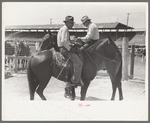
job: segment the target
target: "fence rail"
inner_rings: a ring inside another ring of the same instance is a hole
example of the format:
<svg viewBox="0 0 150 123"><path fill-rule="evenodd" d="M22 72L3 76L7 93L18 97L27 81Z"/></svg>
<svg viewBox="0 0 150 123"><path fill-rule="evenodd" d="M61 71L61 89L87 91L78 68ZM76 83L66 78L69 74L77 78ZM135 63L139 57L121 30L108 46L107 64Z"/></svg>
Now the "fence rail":
<svg viewBox="0 0 150 123"><path fill-rule="evenodd" d="M15 70L16 73L18 70L26 69L27 67L28 62L30 58L31 57L18 56L12 55L14 56L10 55L5 55L5 67L9 67L7 68Z"/></svg>

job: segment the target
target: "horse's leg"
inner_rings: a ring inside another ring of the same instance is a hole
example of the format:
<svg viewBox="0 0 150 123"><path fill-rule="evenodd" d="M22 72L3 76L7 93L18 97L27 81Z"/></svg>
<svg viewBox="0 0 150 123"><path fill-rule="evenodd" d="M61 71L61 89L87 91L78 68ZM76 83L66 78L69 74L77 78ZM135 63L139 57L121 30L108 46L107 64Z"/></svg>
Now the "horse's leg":
<svg viewBox="0 0 150 123"><path fill-rule="evenodd" d="M121 84L119 87L118 85L119 95L119 100L123 100L123 96Z"/></svg>
<svg viewBox="0 0 150 123"><path fill-rule="evenodd" d="M107 71L110 77L112 85L112 95L111 100L115 100L115 96L117 87L116 81L117 82L115 75L116 76L114 73L114 71L110 70L112 69L107 68Z"/></svg>
<svg viewBox="0 0 150 123"><path fill-rule="evenodd" d="M72 97L71 100L75 100L75 87L71 87L72 94L71 97Z"/></svg>
<svg viewBox="0 0 150 123"><path fill-rule="evenodd" d="M123 100L122 86L121 80L122 76L122 65L120 65L120 67L116 77L118 90L119 90L119 100Z"/></svg>
<svg viewBox="0 0 150 123"><path fill-rule="evenodd" d="M113 90L111 100L115 100L116 89L118 88L119 92L119 100L123 100L123 96L121 82L121 76L116 75L115 77L110 76L112 84L112 88Z"/></svg>
<svg viewBox="0 0 150 123"><path fill-rule="evenodd" d="M117 85L119 92L119 100L123 100L122 85L121 80L121 76L118 76L117 74Z"/></svg>
<svg viewBox="0 0 150 123"><path fill-rule="evenodd" d="M38 83L35 83L34 87L33 87L31 91L30 89L30 100L34 100L34 94L36 89L38 85Z"/></svg>
<svg viewBox="0 0 150 123"><path fill-rule="evenodd" d="M84 81L84 86L81 87L81 91L80 95L81 93L81 98L80 99L81 101L85 100L87 90L89 86L90 82L91 81L86 81L85 83Z"/></svg>
<svg viewBox="0 0 150 123"><path fill-rule="evenodd" d="M44 97L43 92L47 85L49 81L44 81L40 82L40 83L36 91L38 95L39 95L42 100L46 100L45 95Z"/></svg>
<svg viewBox="0 0 150 123"><path fill-rule="evenodd" d="M108 70L107 70L109 74L111 80L112 86L112 95L111 100L115 100L115 96L117 87L116 83L117 81L115 75L114 76L113 72L111 72Z"/></svg>
<svg viewBox="0 0 150 123"><path fill-rule="evenodd" d="M70 100L75 100L75 88L73 87L67 87L65 88L65 92L64 96L67 98L72 99Z"/></svg>
<svg viewBox="0 0 150 123"><path fill-rule="evenodd" d="M112 91L113 89L111 100L115 100L116 89L117 89L116 85L114 81L112 81Z"/></svg>
<svg viewBox="0 0 150 123"><path fill-rule="evenodd" d="M30 96L30 100L34 100L34 94L36 89L39 84L39 82L37 78L36 77L36 76L31 68L31 60L29 60L27 70L27 76L29 84Z"/></svg>

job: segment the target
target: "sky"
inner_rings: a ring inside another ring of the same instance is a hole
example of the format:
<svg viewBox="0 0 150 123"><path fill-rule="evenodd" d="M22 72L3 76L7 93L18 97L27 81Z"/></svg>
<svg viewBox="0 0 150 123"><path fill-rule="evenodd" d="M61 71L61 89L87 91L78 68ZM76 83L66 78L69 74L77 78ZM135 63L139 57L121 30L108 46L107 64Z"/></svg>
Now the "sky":
<svg viewBox="0 0 150 123"><path fill-rule="evenodd" d="M124 24L127 24L127 13L129 13L129 16L128 25L133 27L136 28L146 28L147 17L148 13L148 4L145 2L135 3L129 2L131 3L117 2L108 2L104 3L100 2L89 2L91 3L85 2L73 2L67 3L61 2L29 2L5 2L3 3L2 4L2 24L7 25L35 25L40 24L38 25L46 24L50 24L50 19L52 22L52 24L63 24L63 21L67 15L69 15L73 16L76 23L81 23L81 19L84 15L88 15L92 22L97 23L118 22L120 22Z"/></svg>

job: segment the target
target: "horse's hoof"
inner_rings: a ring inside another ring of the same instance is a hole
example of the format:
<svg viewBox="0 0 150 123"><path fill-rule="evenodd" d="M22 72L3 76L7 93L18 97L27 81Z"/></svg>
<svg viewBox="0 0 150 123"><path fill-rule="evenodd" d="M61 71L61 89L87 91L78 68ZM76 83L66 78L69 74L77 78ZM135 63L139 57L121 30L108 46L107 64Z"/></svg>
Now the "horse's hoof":
<svg viewBox="0 0 150 123"><path fill-rule="evenodd" d="M66 94L64 94L64 97L66 98L70 97Z"/></svg>
<svg viewBox="0 0 150 123"><path fill-rule="evenodd" d="M77 88L78 86L82 86L81 87L85 85L81 83L75 83L75 86L73 87Z"/></svg>
<svg viewBox="0 0 150 123"><path fill-rule="evenodd" d="M76 100L74 99L76 98L71 98L72 101Z"/></svg>
<svg viewBox="0 0 150 123"><path fill-rule="evenodd" d="M64 94L64 97L70 99L71 100L75 100L75 98L73 98L73 97L66 94Z"/></svg>
<svg viewBox="0 0 150 123"><path fill-rule="evenodd" d="M114 99L111 99L111 101L114 101Z"/></svg>
<svg viewBox="0 0 150 123"><path fill-rule="evenodd" d="M120 101L123 100L123 97L119 99Z"/></svg>
<svg viewBox="0 0 150 123"><path fill-rule="evenodd" d="M64 93L64 97L70 99L72 98L68 95L66 94L65 94Z"/></svg>

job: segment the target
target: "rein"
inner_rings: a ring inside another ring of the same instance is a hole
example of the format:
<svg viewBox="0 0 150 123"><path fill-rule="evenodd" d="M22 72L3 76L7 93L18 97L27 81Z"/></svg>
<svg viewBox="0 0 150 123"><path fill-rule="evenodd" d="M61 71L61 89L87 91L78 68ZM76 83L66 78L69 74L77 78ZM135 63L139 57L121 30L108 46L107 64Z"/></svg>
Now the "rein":
<svg viewBox="0 0 150 123"><path fill-rule="evenodd" d="M110 61L111 62L117 62L117 60L115 60L117 56L117 52L115 58L114 59L110 59L102 56L94 52L91 52L98 56L105 59Z"/></svg>
<svg viewBox="0 0 150 123"><path fill-rule="evenodd" d="M112 47L109 41L108 44L110 44L111 47L115 53L116 54L114 59L110 59L100 55L94 52L91 52L94 54L98 56L99 57L103 58L107 60L109 60L109 65L111 61L112 62L118 63L117 62L117 60L115 60L117 57L118 53L116 53L116 52ZM86 50L87 49L84 49L87 54L90 58L95 64L99 69L100 69L100 68L94 60Z"/></svg>
<svg viewBox="0 0 150 123"><path fill-rule="evenodd" d="M84 50L92 61L94 62L96 66L100 69L100 68L94 60L85 49Z"/></svg>

